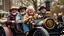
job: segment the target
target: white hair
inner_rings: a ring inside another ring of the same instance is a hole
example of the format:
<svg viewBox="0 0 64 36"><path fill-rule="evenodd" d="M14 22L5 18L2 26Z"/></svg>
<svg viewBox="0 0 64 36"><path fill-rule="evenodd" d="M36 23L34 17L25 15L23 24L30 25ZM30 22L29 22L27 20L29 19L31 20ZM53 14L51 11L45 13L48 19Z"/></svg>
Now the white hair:
<svg viewBox="0 0 64 36"><path fill-rule="evenodd" d="M28 12L30 10L36 11L35 10L33 6L28 6L26 11Z"/></svg>

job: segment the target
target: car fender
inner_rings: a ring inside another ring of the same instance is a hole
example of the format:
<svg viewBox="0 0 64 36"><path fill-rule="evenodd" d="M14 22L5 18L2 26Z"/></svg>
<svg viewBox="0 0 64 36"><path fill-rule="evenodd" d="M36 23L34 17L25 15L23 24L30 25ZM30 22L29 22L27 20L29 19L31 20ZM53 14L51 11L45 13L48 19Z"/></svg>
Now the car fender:
<svg viewBox="0 0 64 36"><path fill-rule="evenodd" d="M38 33L35 33L39 31L42 33L40 34L44 34L41 36L49 36L49 34L46 29L45 29L42 27L37 27L35 28L30 31L29 32L28 36L36 36L34 35Z"/></svg>

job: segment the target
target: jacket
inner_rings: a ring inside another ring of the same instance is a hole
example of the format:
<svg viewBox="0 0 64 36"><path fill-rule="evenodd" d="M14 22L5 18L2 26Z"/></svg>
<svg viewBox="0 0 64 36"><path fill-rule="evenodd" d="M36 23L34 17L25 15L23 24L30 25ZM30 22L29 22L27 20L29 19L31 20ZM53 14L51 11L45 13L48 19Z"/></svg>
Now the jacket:
<svg viewBox="0 0 64 36"><path fill-rule="evenodd" d="M23 19L23 22L26 23L28 22L29 18L28 19L29 15L27 14L26 14ZM33 22L35 18L36 19L38 16L38 14L34 14L33 18L32 19Z"/></svg>
<svg viewBox="0 0 64 36"><path fill-rule="evenodd" d="M7 22L10 23L12 22L10 21L16 20L16 16L17 15L9 14L7 18Z"/></svg>
<svg viewBox="0 0 64 36"><path fill-rule="evenodd" d="M25 14L20 14L19 12L16 17L16 22L19 23L23 23L23 18Z"/></svg>
<svg viewBox="0 0 64 36"><path fill-rule="evenodd" d="M39 12L38 15L40 15L44 17L45 20L46 17L46 13L43 13Z"/></svg>

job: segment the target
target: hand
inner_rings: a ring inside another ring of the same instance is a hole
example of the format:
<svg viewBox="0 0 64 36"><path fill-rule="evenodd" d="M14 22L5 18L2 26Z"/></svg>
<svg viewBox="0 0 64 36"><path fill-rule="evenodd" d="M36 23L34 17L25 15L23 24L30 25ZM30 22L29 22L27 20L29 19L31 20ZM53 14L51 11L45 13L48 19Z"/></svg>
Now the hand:
<svg viewBox="0 0 64 36"><path fill-rule="evenodd" d="M44 16L38 15L38 18L42 18Z"/></svg>
<svg viewBox="0 0 64 36"><path fill-rule="evenodd" d="M34 17L30 16L29 15L29 19L32 19Z"/></svg>

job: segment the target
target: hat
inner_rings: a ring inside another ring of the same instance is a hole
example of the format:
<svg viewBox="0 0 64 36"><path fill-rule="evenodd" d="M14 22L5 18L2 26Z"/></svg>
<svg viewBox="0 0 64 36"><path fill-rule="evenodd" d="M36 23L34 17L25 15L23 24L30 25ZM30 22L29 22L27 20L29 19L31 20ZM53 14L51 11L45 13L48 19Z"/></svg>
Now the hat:
<svg viewBox="0 0 64 36"><path fill-rule="evenodd" d="M21 9L25 9L26 10L28 8L20 6L18 10L19 13Z"/></svg>
<svg viewBox="0 0 64 36"><path fill-rule="evenodd" d="M46 9L46 7L42 6L39 8L39 12L41 9Z"/></svg>
<svg viewBox="0 0 64 36"><path fill-rule="evenodd" d="M17 10L17 8L13 8L8 11L12 12L13 10Z"/></svg>
<svg viewBox="0 0 64 36"><path fill-rule="evenodd" d="M14 10L18 10L18 7L12 6L10 10L8 11L11 12Z"/></svg>

